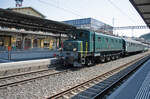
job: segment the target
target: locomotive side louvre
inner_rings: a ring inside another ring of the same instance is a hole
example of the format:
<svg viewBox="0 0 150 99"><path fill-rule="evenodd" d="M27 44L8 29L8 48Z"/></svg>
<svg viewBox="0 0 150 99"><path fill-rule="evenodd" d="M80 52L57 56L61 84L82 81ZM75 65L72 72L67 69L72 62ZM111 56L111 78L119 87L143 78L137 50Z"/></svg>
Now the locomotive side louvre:
<svg viewBox="0 0 150 99"><path fill-rule="evenodd" d="M102 54L106 52L106 54L111 53L109 54L116 53L122 53L123 51L123 40L120 38L107 35L99 33L94 33L96 34L95 37L96 38L95 41L95 55L97 53L101 53Z"/></svg>
<svg viewBox="0 0 150 99"><path fill-rule="evenodd" d="M93 52L93 56L95 61L97 62L102 61L102 62L111 60L112 59L118 58L119 56L123 55L124 51L123 44L123 40L121 38L117 37L104 34L100 33L93 32L94 37L95 35L93 44L94 46L92 47L95 47L95 50ZM91 46L93 45L89 45Z"/></svg>

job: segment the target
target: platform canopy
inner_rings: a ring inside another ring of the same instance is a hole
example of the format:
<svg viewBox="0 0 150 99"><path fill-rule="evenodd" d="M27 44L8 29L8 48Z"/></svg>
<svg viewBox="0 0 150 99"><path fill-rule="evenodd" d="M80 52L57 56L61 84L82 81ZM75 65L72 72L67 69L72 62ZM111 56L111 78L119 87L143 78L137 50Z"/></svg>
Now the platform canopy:
<svg viewBox="0 0 150 99"><path fill-rule="evenodd" d="M76 27L71 25L65 24L61 22L49 20L48 19L44 19L37 17L29 15L22 14L17 12L11 11L5 9L1 9L0 7L0 25L1 27L5 27L19 29L25 29L27 31L40 31L44 32L59 33L64 33L65 35L66 31L66 30L75 29L76 29Z"/></svg>
<svg viewBox="0 0 150 99"><path fill-rule="evenodd" d="M149 28L150 28L150 0L130 0L130 1L135 8L143 19Z"/></svg>

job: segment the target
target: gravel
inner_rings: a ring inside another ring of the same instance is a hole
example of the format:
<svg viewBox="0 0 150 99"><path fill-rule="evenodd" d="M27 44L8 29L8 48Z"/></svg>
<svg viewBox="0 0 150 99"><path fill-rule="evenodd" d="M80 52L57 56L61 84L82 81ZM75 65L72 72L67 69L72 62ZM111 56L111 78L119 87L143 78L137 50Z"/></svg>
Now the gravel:
<svg viewBox="0 0 150 99"><path fill-rule="evenodd" d="M68 72L63 73L42 78L26 83L23 83L17 86L8 87L6 88L0 89L0 99L2 98L3 99L41 99L46 98L55 94L62 91L72 87L90 79L91 79L108 71L118 67L121 65L125 64L135 59L136 58L140 57L144 55L147 55L148 52L144 53L142 53L135 55L123 58L113 61L106 63L100 64L95 66L82 68L73 69Z"/></svg>

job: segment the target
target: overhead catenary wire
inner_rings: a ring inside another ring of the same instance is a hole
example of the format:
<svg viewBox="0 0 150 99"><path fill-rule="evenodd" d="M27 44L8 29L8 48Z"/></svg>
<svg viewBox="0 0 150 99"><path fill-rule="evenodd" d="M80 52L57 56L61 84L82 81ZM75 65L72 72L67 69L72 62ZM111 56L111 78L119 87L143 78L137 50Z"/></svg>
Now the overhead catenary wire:
<svg viewBox="0 0 150 99"><path fill-rule="evenodd" d="M110 4L116 8L121 14L127 16L130 21L133 21L131 22L135 24L137 22L134 20L129 16L122 10L115 4L110 0L107 0Z"/></svg>
<svg viewBox="0 0 150 99"><path fill-rule="evenodd" d="M57 5L53 4L49 2L46 2L42 0L38 0L39 2L47 5L51 5L51 6L64 11L72 14L80 17L85 17L83 16L82 15L70 10L64 8Z"/></svg>

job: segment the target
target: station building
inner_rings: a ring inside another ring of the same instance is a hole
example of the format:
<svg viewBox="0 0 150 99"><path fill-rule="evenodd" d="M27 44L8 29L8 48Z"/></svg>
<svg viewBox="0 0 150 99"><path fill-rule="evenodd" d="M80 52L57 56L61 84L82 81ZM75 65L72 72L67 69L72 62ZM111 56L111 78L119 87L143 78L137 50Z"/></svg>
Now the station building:
<svg viewBox="0 0 150 99"><path fill-rule="evenodd" d="M27 31L23 29L9 28L4 27L0 27L0 50L8 50L8 47L10 47L13 49L11 50L16 50L23 49L23 50L36 48L40 48L55 49L59 46L58 43L59 42L58 35L56 35L52 33L45 33L40 31L40 33L36 32L35 33L31 31ZM24 14L32 16L37 16L35 17L43 18L44 20L45 16L33 8L29 7L24 7L22 8L10 8L6 9L9 10ZM18 32L14 32L14 31L18 31L23 32L22 34ZM5 31L6 29L7 31L7 32Z"/></svg>
<svg viewBox="0 0 150 99"><path fill-rule="evenodd" d="M89 29L94 31L103 33L111 35L113 35L113 27L105 23L100 21L93 18L85 18L81 19L77 19L71 20L62 21L65 23L76 26L78 28Z"/></svg>

